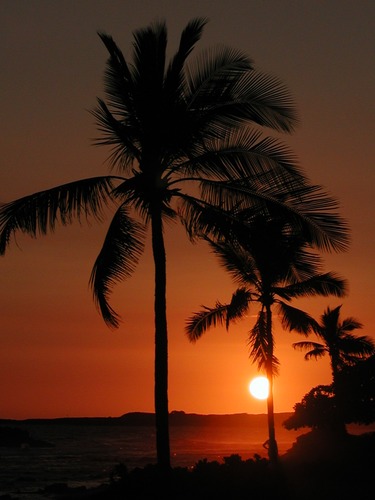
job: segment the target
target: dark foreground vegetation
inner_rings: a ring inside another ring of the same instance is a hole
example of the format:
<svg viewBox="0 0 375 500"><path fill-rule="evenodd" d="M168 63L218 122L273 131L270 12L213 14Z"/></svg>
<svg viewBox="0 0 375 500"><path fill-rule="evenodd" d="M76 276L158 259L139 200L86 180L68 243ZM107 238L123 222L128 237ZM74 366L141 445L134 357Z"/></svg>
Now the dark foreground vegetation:
<svg viewBox="0 0 375 500"><path fill-rule="evenodd" d="M244 460L238 455L227 456L223 462L200 460L193 468L181 467L172 468L169 474L162 473L157 465L148 465L143 468L128 469L120 464L115 468L107 483L94 489L78 488L70 488L65 484L54 484L39 493L56 500L105 500L148 499L152 500L168 498L177 500L227 498L231 500L238 499L274 499L283 500L352 498L358 500L370 498L373 490L373 473L375 465L375 433L356 435L336 436L331 432L320 430L314 430L299 437L290 450L281 456L277 467L271 466L270 461L255 454L253 459Z"/></svg>

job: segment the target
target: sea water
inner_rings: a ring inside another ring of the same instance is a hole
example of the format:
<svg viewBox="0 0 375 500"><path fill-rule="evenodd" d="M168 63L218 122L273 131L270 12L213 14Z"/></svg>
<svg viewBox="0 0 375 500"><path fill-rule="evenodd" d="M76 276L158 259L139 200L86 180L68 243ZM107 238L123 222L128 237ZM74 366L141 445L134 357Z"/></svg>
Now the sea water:
<svg viewBox="0 0 375 500"><path fill-rule="evenodd" d="M105 426L101 425L37 424L28 425L12 422L11 427L19 427L28 431L31 437L45 441L53 445L46 447L28 447L30 446L0 448L0 494L8 493L17 494L22 493L22 498L26 498L25 493L33 494L32 498L37 499L35 495L38 490L55 483L67 483L70 487L83 486L95 486L109 481L113 470L117 464L122 463L131 468L155 462L154 443L154 430L149 427Z"/></svg>
<svg viewBox="0 0 375 500"><path fill-rule="evenodd" d="M129 469L140 467L156 462L155 441L155 430L152 425L136 426L114 424L66 423L13 421L4 425L26 429L32 438L45 441L53 445L49 447L0 447L0 495L9 494L17 498L38 500L46 497L37 493L50 484L64 483L71 487L93 487L110 481L111 475L118 464L124 464ZM199 460L222 461L224 457L237 453L243 459L254 458L254 453L267 458L267 451L263 444L267 439L267 415L257 415L245 426L223 425L182 425L170 427L171 460L172 466L193 467ZM276 434L280 454L285 453L300 434L306 433L309 429L301 429L297 431L288 431L281 425L286 416L275 414Z"/></svg>

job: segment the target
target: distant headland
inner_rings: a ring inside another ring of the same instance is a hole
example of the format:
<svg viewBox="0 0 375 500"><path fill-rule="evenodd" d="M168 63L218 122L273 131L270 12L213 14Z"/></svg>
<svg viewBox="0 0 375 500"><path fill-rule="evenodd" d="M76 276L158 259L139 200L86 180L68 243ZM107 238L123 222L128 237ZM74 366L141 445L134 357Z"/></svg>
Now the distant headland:
<svg viewBox="0 0 375 500"><path fill-rule="evenodd" d="M115 425L138 426L155 426L155 414L151 412L130 412L117 417L71 417L49 418L34 418L21 420L9 419L0 419L0 424L9 424L13 422L21 422L30 424L35 423L41 424L45 423L52 424L97 425ZM249 414L245 413L223 414L206 414L188 413L178 410L173 410L169 416L169 421L171 426L189 425L192 426L225 426L254 424L259 420L259 424L263 424L267 418L266 414ZM276 413L275 418L282 420L287 419L292 413L284 412L286 413Z"/></svg>

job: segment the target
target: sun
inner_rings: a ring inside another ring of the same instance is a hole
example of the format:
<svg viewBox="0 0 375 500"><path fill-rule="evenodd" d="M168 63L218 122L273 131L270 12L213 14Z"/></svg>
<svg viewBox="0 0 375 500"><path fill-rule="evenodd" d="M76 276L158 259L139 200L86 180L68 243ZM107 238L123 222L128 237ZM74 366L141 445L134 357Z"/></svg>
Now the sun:
<svg viewBox="0 0 375 500"><path fill-rule="evenodd" d="M269 392L269 383L268 379L264 376L258 376L251 380L250 384L249 385L249 390L252 396L258 399L267 399Z"/></svg>

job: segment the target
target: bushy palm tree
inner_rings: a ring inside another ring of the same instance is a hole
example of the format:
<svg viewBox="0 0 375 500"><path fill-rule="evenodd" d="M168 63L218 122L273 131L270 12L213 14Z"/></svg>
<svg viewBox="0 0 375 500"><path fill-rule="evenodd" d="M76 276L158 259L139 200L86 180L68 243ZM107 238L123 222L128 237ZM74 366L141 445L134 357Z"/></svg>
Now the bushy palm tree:
<svg viewBox="0 0 375 500"><path fill-rule="evenodd" d="M346 281L332 273L316 273L320 268L320 260L317 254L308 249L298 232L294 233L284 219L267 219L261 216L255 216L240 232L231 234L232 239L214 241L206 238L214 252L219 258L221 264L230 274L239 286L233 294L230 302L225 304L218 301L214 307L205 307L187 320L186 332L190 340L194 342L209 329L219 324L228 327L231 322L244 317L255 304L259 306L257 318L249 333L250 356L265 373L269 382L269 394L267 400L268 430L269 431L268 450L270 461L275 464L278 458L277 442L275 435L273 389L273 379L278 370L279 361L275 355L273 328L273 306L277 308L283 325L289 327L297 322L303 312L287 303L293 298L318 295L325 296L332 294L340 297L346 293Z"/></svg>
<svg viewBox="0 0 375 500"><path fill-rule="evenodd" d="M355 330L363 328L363 326L357 319L350 317L340 320L340 313L342 304L333 309L327 308L322 315L319 322L308 315L299 317L299 324L294 325L294 329L300 332L307 334L312 333L316 335L321 342L307 341L302 341L293 343L293 348L306 351L305 359L309 360L313 358L319 359L326 355L329 355L333 382L332 386L335 398L335 403L337 411L337 416L335 424L339 430L345 431L345 425L343 421L341 408L342 403L345 399L344 389L340 375L345 368L349 366L354 366L359 361L364 360L375 354L375 343L369 336L356 336L351 333Z"/></svg>
<svg viewBox="0 0 375 500"><path fill-rule="evenodd" d="M305 357L306 361L312 358L318 359L326 355L330 358L331 369L334 382L342 367L355 365L358 360L362 360L374 354L375 346L374 342L369 336L355 336L351 332L364 326L356 319L351 316L340 321L340 313L342 305L333 309L327 308L322 315L320 323L307 315L305 318L306 322L300 325L303 329L304 333L313 333L323 342L303 341L294 343L292 347L302 350L307 350Z"/></svg>
<svg viewBox="0 0 375 500"><path fill-rule="evenodd" d="M255 204L263 211L272 203L292 215L318 245L340 249L347 245L347 232L345 224L336 214L336 203L318 187L309 185L291 153L280 141L264 135L263 127L280 132L292 132L297 120L293 102L287 89L274 78L255 71L251 60L240 51L224 47L210 49L189 65L188 60L204 29L206 19L192 19L183 30L177 51L167 64L167 30L164 21L134 32L132 59L129 64L112 38L103 32L99 35L109 54L105 75L105 101L100 98L93 112L101 135L96 144L111 148L109 161L112 171L109 175L81 180L36 193L3 205L0 209L0 253L4 254L13 232L20 231L36 236L54 230L57 223L68 224L77 219L89 216L101 222L107 209L114 208L114 213L101 250L95 262L90 281L95 300L106 323L111 327L119 326L120 317L110 305L109 300L113 285L132 274L144 248L147 228L151 228L151 240L155 269L155 391L156 443L158 462L165 470L170 467L168 412L168 344L166 306L166 259L163 231L164 221L179 218L188 224L189 218L199 225L201 216L209 209L215 214L223 210L230 211L237 204Z"/></svg>

